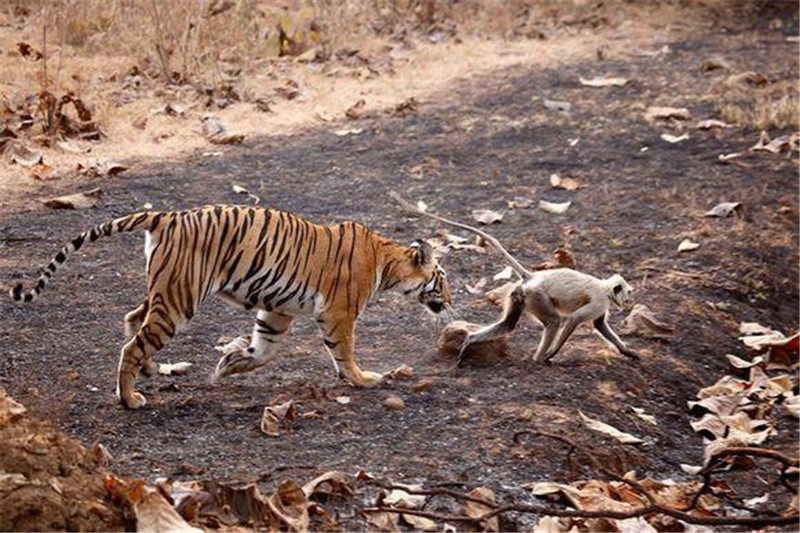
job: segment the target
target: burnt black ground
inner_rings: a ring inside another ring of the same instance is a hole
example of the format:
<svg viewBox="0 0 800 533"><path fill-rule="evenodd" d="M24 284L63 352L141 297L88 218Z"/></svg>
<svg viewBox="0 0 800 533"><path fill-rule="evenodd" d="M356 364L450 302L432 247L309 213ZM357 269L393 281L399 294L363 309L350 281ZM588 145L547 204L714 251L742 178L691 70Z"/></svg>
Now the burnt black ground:
<svg viewBox="0 0 800 533"><path fill-rule="evenodd" d="M512 436L521 429L546 429L601 448L615 465L651 476L681 478L679 463L699 464L703 442L689 427L685 401L729 371L725 353L748 356L736 338L739 321L756 321L789 333L798 327L798 264L797 158L755 152L742 158L748 168L718 163L718 154L745 151L758 139L758 132L739 128L714 133L690 130L691 140L673 146L658 137L676 126L647 124L641 117L647 104L688 106L695 120L714 117L714 97L708 92L722 78L698 73L697 66L710 53L733 56L742 70L767 70L772 79L797 78L796 48L774 33L740 43L721 30L670 42L671 54L537 70L511 69L459 84L423 105L418 116L361 121L364 133L339 138L327 127L288 137L250 140L219 158L194 157L139 166L121 176L73 183L73 189L101 186L106 194L97 209L53 212L33 202L0 216L0 257L0 277L9 286L18 279L32 280L64 241L93 225L142 208L147 201L160 210L244 201L230 189L232 182L245 187L268 204L323 223L352 219L403 242L434 236L435 224L403 216L386 195L396 189L413 202L422 198L433 211L466 221L472 208L503 209L514 195L574 203L565 215L551 215L535 207L510 212L489 230L526 264L546 260L553 249L564 245L574 254L580 269L602 277L618 271L637 287L636 297L677 328L669 341L629 338L644 358L636 365L618 356L583 328L550 367L529 367L519 360L534 350L539 331L528 323L512 336L513 357L491 364L469 365L455 374L442 373L435 356L436 330L416 303L385 294L372 304L358 327L357 355L362 368L386 372L404 362L436 380L429 390L413 392L419 378L388 383L375 390L355 390L337 381L311 321L299 320L278 360L259 371L210 386L208 378L218 358L212 348L219 336L249 333L252 316L213 300L156 359L161 362L189 361L196 364L187 376L139 381L149 403L143 411L123 411L112 393L122 335L121 318L145 295L141 235L121 235L86 248L70 260L38 302L18 309L5 299L0 305L0 385L34 412L87 443L104 442L114 456L118 473L146 478L181 473L183 463L204 469L206 477L247 480L281 467L284 475L305 479L329 469L365 469L392 478L491 486L503 495L532 480L571 478L562 453L545 441L514 447ZM462 318L479 323L493 319L497 312L463 287L503 268L496 256L453 251L444 261ZM273 400L296 399L302 412L318 411L323 417L300 420L279 438L267 438L257 429L263 407ZM646 439L646 445L621 447L592 434L578 421L578 410ZM623 88L594 89L580 86L579 76L626 75L635 80ZM720 201L743 201L744 217L708 220L699 215ZM582 180L588 187L574 192L550 190L550 173ZM776 442L791 446L798 424L783 416ZM542 98L571 101L568 114L544 110ZM396 413L381 406L389 393L404 397L406 409ZM689 236L703 245L694 253L676 254L677 243ZM640 421L630 409L638 406L659 419L658 428ZM42 197L63 192L64 183L43 185ZM347 406L333 401L339 394L353 397ZM728 311L714 310L708 303L729 303Z"/></svg>

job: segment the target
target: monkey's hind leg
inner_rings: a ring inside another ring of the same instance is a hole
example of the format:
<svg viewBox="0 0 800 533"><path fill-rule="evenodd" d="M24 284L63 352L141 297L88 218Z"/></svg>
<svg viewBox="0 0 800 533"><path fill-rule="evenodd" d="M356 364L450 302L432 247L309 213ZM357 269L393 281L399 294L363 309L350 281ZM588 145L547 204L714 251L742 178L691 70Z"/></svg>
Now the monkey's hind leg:
<svg viewBox="0 0 800 533"><path fill-rule="evenodd" d="M587 305L573 312L566 320L553 346L544 356L544 361L548 362L556 355L566 342L579 324L591 320L592 316L596 311L591 305Z"/></svg>
<svg viewBox="0 0 800 533"><path fill-rule="evenodd" d="M455 367L460 366L465 358L466 350L470 345L492 339L509 333L515 329L525 309L525 302L524 291L521 284L518 284L511 293L507 296L504 307L504 313L500 320L481 329L467 335L462 343Z"/></svg>
<svg viewBox="0 0 800 533"><path fill-rule="evenodd" d="M541 338L533 358L534 362L541 362L548 351L556 336L561 326L562 322L561 317L553 305L549 297L544 291L535 289L529 292L527 304L528 311L536 317L541 322L544 327Z"/></svg>

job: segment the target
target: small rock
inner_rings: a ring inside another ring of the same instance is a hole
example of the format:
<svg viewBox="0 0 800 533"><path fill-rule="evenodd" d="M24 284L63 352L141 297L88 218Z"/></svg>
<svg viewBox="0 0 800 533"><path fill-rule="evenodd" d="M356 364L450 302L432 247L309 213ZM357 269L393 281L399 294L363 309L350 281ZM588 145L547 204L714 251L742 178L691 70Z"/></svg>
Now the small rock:
<svg viewBox="0 0 800 533"><path fill-rule="evenodd" d="M416 393L424 392L430 390L437 384L436 378L426 377L421 379L412 387L412 391Z"/></svg>
<svg viewBox="0 0 800 533"><path fill-rule="evenodd" d="M147 116L140 116L136 118L135 118L132 123L133 127L137 129L143 130L146 128L148 120Z"/></svg>
<svg viewBox="0 0 800 533"><path fill-rule="evenodd" d="M405 405L403 400L401 397L394 395L387 397L384 401L384 407L389 410L394 411L400 411L404 409Z"/></svg>
<svg viewBox="0 0 800 533"><path fill-rule="evenodd" d="M199 476L204 474L206 470L204 468L200 467L187 463L180 463L175 469L173 473L174 476L178 476L183 475L194 477Z"/></svg>
<svg viewBox="0 0 800 533"><path fill-rule="evenodd" d="M100 443L95 443L90 450L90 453L94 462L99 465L103 466L107 466L111 464L113 460L113 457L106 447Z"/></svg>

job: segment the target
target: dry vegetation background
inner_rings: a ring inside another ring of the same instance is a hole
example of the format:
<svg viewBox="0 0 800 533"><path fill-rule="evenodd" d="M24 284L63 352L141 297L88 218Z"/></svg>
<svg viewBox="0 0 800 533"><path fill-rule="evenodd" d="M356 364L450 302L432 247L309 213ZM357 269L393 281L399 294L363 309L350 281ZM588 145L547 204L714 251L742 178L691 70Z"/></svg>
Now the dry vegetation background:
<svg viewBox="0 0 800 533"><path fill-rule="evenodd" d="M0 68L0 150L16 137L33 141L34 153L24 149L20 159L45 163L29 171L14 165L0 165L0 191L36 188L30 180L53 179L103 166L96 161L137 157L172 157L204 145L210 125L199 123L204 114L214 113L225 125L213 124L211 129L232 128L234 143L246 135L281 134L311 124L363 116L397 107L399 112L414 112L419 102L407 96L441 92L461 76L473 75L510 64L560 62L574 55L618 55L625 50L607 50L594 29L621 25L633 36L647 31L647 24L681 24L681 9L702 9L710 23L742 21L769 3L736 1L638 3L619 1L502 0L306 1L207 0L189 1L62 0L44 1L6 0L0 4ZM778 129L797 124L797 80L769 80L754 72L741 91L727 90L709 96L722 120L752 129ZM76 141L101 141L90 144L57 144L66 137ZM547 45L566 39L574 41L558 50ZM709 69L726 69L726 64L709 64ZM366 107L350 109L364 98ZM529 46L541 42L541 51Z"/></svg>

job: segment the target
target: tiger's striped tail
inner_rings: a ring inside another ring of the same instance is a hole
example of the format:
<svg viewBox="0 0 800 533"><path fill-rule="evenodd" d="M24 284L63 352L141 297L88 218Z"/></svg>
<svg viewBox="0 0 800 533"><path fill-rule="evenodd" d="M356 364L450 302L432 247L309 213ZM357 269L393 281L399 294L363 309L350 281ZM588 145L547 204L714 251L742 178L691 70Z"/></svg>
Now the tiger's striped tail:
<svg viewBox="0 0 800 533"><path fill-rule="evenodd" d="M102 237L106 237L116 233L127 232L151 228L156 225L158 218L162 215L154 212L145 212L132 214L97 226L82 233L63 247L57 255L53 258L39 278L36 284L26 292L22 283L17 283L9 292L12 299L17 303L33 301L49 283L52 276L63 265L70 254L80 249L86 241L93 242Z"/></svg>

